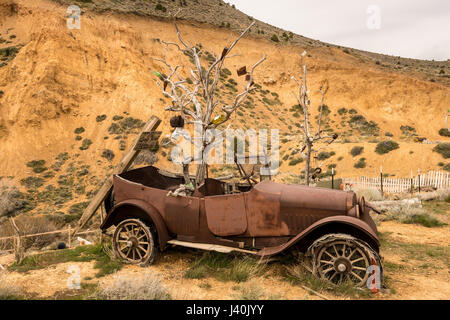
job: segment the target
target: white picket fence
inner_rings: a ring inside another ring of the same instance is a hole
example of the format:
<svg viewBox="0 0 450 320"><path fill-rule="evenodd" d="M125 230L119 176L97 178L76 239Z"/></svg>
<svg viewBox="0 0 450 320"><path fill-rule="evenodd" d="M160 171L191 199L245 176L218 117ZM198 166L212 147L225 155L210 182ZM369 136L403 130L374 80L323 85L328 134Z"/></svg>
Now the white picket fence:
<svg viewBox="0 0 450 320"><path fill-rule="evenodd" d="M430 171L411 178L382 178L383 187L382 188L383 192L392 193L410 192L413 186L415 190L419 190L419 183L421 188L445 189L450 188L450 174L442 171ZM381 190L381 177L374 178L361 176L362 177L350 178L343 178L343 182L346 189L363 188L373 188Z"/></svg>

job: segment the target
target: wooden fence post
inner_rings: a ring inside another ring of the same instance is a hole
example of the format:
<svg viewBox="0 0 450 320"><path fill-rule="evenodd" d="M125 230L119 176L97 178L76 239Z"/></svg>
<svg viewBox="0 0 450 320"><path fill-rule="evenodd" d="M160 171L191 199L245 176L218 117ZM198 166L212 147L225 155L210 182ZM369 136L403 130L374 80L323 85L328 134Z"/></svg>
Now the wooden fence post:
<svg viewBox="0 0 450 320"><path fill-rule="evenodd" d="M418 169L418 190L419 194L421 192L421 188L420 173L420 169Z"/></svg>
<svg viewBox="0 0 450 320"><path fill-rule="evenodd" d="M71 227L69 223L68 230L68 247L71 248Z"/></svg>
<svg viewBox="0 0 450 320"><path fill-rule="evenodd" d="M380 182L381 194L383 197L383 179L382 166L380 166Z"/></svg>
<svg viewBox="0 0 450 320"><path fill-rule="evenodd" d="M10 217L9 220L11 225L13 229L16 234L16 236L14 239L14 244L15 260L17 263L21 263L24 257L24 248L23 248L21 236L20 231L12 217Z"/></svg>

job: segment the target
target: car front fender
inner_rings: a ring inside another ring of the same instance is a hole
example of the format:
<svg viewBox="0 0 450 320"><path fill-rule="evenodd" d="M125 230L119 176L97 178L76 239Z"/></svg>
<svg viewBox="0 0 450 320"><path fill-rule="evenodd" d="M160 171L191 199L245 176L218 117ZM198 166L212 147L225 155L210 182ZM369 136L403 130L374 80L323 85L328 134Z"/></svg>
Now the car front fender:
<svg viewBox="0 0 450 320"><path fill-rule="evenodd" d="M103 232L113 225L117 225L121 221L131 218L137 218L149 223L153 223L156 229L158 237L158 241L160 250L164 250L168 241L170 239L167 227L160 213L151 205L144 201L136 199L130 199L119 203L109 212L104 221L100 227Z"/></svg>
<svg viewBox="0 0 450 320"><path fill-rule="evenodd" d="M302 248L307 248L315 240L324 234L333 233L347 233L366 242L377 252L379 251L380 242L376 230L374 230L364 221L354 217L339 215L325 218L317 221L287 242L281 245L273 247L268 247L264 248L258 252L258 255L266 257L275 255L284 251L285 251L295 245L299 245Z"/></svg>

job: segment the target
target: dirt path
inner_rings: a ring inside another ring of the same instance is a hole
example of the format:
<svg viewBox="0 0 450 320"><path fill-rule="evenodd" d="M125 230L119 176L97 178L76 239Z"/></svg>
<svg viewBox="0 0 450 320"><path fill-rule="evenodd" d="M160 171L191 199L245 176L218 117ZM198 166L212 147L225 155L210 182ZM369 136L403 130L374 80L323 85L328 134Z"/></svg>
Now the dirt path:
<svg viewBox="0 0 450 320"><path fill-rule="evenodd" d="M429 228L418 225L408 224L402 224L397 222L391 221L385 221L380 225L379 231L392 233L391 237L398 241L405 242L425 244L431 245L450 246L450 226L441 227L437 228Z"/></svg>

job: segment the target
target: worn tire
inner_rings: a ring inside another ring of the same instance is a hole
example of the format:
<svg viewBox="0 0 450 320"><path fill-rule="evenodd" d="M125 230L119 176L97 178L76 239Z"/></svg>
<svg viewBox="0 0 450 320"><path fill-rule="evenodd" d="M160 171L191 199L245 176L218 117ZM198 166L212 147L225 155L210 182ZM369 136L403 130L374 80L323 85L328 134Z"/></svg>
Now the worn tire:
<svg viewBox="0 0 450 320"><path fill-rule="evenodd" d="M370 247L367 243L350 235L337 233L335 234L328 234L323 236L318 239L309 247L307 252L312 258L313 270L313 274L318 277L332 282L338 284L344 281L350 281L357 286L362 286L366 285L367 279L373 273L373 269L378 267L379 275L379 281L378 286L382 286L383 277L381 259L377 252Z"/></svg>
<svg viewBox="0 0 450 320"><path fill-rule="evenodd" d="M114 232L112 242L114 252L116 257L126 263L138 265L143 267L153 263L155 261L158 251L156 244L156 233L153 227L138 219L125 219L118 224Z"/></svg>

